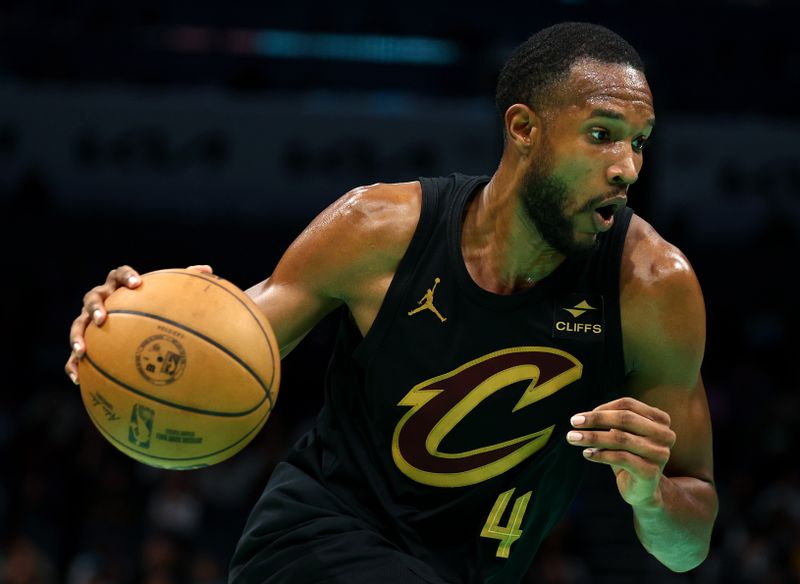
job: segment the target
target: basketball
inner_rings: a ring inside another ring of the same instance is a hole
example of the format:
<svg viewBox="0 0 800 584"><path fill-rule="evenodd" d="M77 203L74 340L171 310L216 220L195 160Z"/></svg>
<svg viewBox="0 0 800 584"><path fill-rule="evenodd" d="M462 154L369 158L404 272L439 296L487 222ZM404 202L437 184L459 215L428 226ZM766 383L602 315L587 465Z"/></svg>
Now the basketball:
<svg viewBox="0 0 800 584"><path fill-rule="evenodd" d="M216 276L185 269L167 269L144 274L137 289L119 288L106 299L107 318L99 328L92 322L85 331L86 351L79 364L80 391L85 408L95 426L114 447L138 461L154 467L181 470L204 467L226 460L244 448L262 429L276 401L280 378L280 352L270 324L252 300L240 288Z"/></svg>

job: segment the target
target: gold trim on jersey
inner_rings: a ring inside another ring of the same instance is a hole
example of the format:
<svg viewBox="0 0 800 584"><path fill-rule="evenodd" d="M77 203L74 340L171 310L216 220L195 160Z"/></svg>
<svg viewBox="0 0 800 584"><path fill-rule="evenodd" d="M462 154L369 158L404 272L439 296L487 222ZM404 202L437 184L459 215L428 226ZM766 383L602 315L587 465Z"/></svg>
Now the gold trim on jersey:
<svg viewBox="0 0 800 584"><path fill-rule="evenodd" d="M522 381L531 381L510 413L516 412L546 398L581 378L583 367L580 361L569 353L549 347L532 346L503 349L473 360L449 372L419 383L402 398L398 405L410 407L397 424L392 438L392 457L399 470L416 482L441 487L460 487L478 483L504 473L543 448L552 434L555 424L525 435L462 452L442 452L439 447L451 431L471 412L493 394ZM487 375L473 387L455 387L456 402L452 405L441 399L433 406L434 400L444 392L448 381L468 370L471 379L497 367L500 358L506 359L513 355L516 364ZM547 362L550 378L542 378L542 367ZM497 427L503 427L503 419L496 420ZM432 415L440 417L433 424L430 419ZM439 415L442 405L448 408ZM453 466L461 466L460 470L453 470ZM428 432L423 437L419 432ZM411 423L411 430L405 427ZM403 452L404 443L407 451Z"/></svg>

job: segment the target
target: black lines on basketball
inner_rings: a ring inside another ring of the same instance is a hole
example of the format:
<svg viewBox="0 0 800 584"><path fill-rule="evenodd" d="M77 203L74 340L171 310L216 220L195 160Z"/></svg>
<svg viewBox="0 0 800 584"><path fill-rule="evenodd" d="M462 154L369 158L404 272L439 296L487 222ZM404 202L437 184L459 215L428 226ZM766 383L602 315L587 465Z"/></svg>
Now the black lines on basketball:
<svg viewBox="0 0 800 584"><path fill-rule="evenodd" d="M108 315L118 314L123 315L134 315L148 318L159 321L189 333L212 345L227 355L235 361L255 379L264 391L265 397L270 403L270 410L273 406L273 401L271 393L271 385L269 388L258 374L245 362L237 355L220 343L204 334L178 322L172 320L155 314L132 310L109 310ZM256 408L265 400L261 399Z"/></svg>
<svg viewBox="0 0 800 584"><path fill-rule="evenodd" d="M190 273L174 270L161 270L163 271L153 272L142 277L153 277L162 274L177 274L183 276L194 278L198 278L216 286L231 296L244 307L256 323L263 335L270 353L270 359L275 363L276 357L272 350L271 343L269 343L269 337L260 320L253 312L250 306L249 306L224 286L203 274L197 273ZM274 369L271 378L267 386L272 387L274 380ZM278 357L278 361L281 359Z"/></svg>
<svg viewBox="0 0 800 584"><path fill-rule="evenodd" d="M247 415L258 409L264 400L262 399L259 403L247 410L239 412L221 412L196 408L175 403L139 390L132 386L118 379L106 371L95 362L87 352L83 357L94 369L108 380L125 389L135 394L158 403L169 406L173 408L189 412L218 417L239 417Z"/></svg>

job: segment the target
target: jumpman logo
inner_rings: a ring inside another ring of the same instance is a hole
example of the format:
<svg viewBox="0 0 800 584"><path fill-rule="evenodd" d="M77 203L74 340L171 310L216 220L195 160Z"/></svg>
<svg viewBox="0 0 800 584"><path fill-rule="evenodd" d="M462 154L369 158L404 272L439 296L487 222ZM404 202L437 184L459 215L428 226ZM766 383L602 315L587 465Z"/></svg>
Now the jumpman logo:
<svg viewBox="0 0 800 584"><path fill-rule="evenodd" d="M440 320L441 322L445 322L447 319L441 315L434 305L433 300L434 292L436 287L440 282L440 277L435 277L433 288L427 289L426 293L418 302L419 307L408 312L409 316L413 315L427 309L432 311Z"/></svg>

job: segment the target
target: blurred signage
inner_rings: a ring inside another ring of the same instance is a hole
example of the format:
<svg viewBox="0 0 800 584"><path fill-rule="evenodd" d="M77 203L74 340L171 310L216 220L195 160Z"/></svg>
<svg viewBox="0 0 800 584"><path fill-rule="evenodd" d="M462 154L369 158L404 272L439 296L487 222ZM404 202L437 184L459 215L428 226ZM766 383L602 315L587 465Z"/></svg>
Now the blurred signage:
<svg viewBox="0 0 800 584"><path fill-rule="evenodd" d="M797 121L749 117L713 119L672 118L659 120L654 136L655 173L653 211L658 224L677 226L689 237L700 243L724 243L734 245L750 240L777 222L793 225L796 230L800 230L800 125Z"/></svg>
<svg viewBox="0 0 800 584"><path fill-rule="evenodd" d="M218 213L244 214L255 213L304 214L315 213L352 187L375 182L408 181L423 175L447 174L451 172L490 173L498 163L500 136L491 103L427 99L389 95L351 97L323 94L237 96L201 91L161 92L121 89L28 88L0 86L0 192L9 197L23 174L34 170L44 179L57 206L76 211L94 208L150 212L169 211L192 215Z"/></svg>

